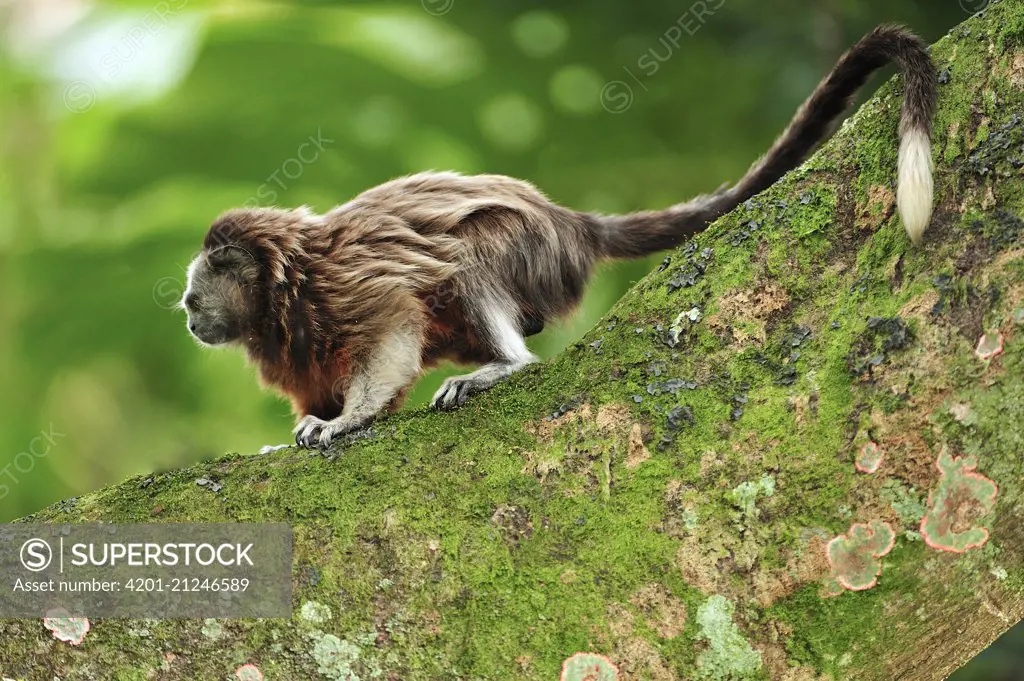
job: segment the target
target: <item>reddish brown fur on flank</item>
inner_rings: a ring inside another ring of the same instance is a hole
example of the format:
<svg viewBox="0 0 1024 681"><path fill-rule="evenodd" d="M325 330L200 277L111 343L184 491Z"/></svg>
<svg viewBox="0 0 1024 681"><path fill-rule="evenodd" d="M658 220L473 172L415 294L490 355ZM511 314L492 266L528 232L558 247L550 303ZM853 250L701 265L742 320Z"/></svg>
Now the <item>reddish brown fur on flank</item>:
<svg viewBox="0 0 1024 681"><path fill-rule="evenodd" d="M869 74L891 60L899 63L907 85L902 115L899 184L902 216L910 238L919 238L930 216L932 185L928 139L936 95L934 70L923 42L903 29L881 26L856 44L817 87L770 150L734 186L665 209L612 217L583 213L554 204L529 183L503 176L424 173L391 181L368 190L321 216L305 210L240 209L227 212L210 227L202 252L189 268L189 286L183 300L193 335L206 344L242 343L266 382L288 395L301 419L295 433L300 444L327 444L333 437L367 424L378 411L394 407L421 371L444 359L485 365L470 374L446 380L433 404L448 409L536 360L523 340L549 321L570 313L579 301L595 264L602 259L635 257L680 244L802 162L824 138Z"/></svg>

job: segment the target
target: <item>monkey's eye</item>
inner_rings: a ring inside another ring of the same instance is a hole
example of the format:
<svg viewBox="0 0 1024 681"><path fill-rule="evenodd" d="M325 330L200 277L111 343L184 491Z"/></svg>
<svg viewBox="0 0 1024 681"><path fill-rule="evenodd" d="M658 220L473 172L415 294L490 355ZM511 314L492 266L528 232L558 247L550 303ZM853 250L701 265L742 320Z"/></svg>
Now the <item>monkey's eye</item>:
<svg viewBox="0 0 1024 681"><path fill-rule="evenodd" d="M184 302L185 307L189 309L196 310L200 308L199 300L198 296L194 293L190 293L185 297Z"/></svg>

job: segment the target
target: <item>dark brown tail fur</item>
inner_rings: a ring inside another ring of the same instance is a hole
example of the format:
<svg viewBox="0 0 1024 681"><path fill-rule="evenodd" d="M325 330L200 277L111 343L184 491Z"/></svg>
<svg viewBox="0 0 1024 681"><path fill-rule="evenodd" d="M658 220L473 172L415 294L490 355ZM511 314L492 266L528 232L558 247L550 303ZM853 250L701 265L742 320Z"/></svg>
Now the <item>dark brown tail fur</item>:
<svg viewBox="0 0 1024 681"><path fill-rule="evenodd" d="M845 53L799 109L786 129L763 158L753 165L743 178L734 186L661 211L642 212L623 216L586 216L598 223L603 237L604 256L630 258L673 247L705 229L711 222L771 185L805 160L818 145L828 137L837 118L846 110L855 94L873 73L890 62L896 62L906 83L900 125L901 149L899 186L901 215L912 239L917 242L930 216L932 186L928 144L937 96L937 77L925 43L910 31L896 26L880 26L863 38Z"/></svg>

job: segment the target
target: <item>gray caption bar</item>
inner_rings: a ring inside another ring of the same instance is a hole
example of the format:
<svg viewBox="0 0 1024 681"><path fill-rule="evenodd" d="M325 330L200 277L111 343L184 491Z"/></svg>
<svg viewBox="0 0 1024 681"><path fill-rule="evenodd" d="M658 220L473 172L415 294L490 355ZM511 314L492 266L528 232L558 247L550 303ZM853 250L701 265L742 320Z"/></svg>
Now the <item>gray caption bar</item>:
<svg viewBox="0 0 1024 681"><path fill-rule="evenodd" d="M232 523L202 524L0 524L0 617L40 618L49 616L150 618L291 617L292 532L285 523L252 524Z"/></svg>

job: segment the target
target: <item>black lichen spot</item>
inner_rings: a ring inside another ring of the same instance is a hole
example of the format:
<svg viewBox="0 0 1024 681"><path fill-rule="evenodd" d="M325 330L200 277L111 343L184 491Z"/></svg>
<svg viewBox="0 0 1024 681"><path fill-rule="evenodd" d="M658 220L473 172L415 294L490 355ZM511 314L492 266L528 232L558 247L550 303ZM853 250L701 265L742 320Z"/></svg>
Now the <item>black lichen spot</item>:
<svg viewBox="0 0 1024 681"><path fill-rule="evenodd" d="M944 315L945 321L957 328L961 335L973 343L983 331L985 314L999 298L1001 294L998 288L992 284L984 291L978 288L965 277L955 277L945 273L933 277L932 284L939 290L939 300L931 307L930 316L937 318ZM965 252L966 257L976 249L968 248Z"/></svg>
<svg viewBox="0 0 1024 681"><path fill-rule="evenodd" d="M948 298L952 290L952 277L947 274L941 274L936 276L932 279L932 283L939 290L939 300L931 307L930 314L934 317L940 316L946 306Z"/></svg>
<svg viewBox="0 0 1024 681"><path fill-rule="evenodd" d="M673 443L678 432L685 428L693 427L695 424L695 418L692 409L689 405L680 405L672 408L667 415L667 427L668 431L660 439L657 446L658 450L664 450Z"/></svg>
<svg viewBox="0 0 1024 681"><path fill-rule="evenodd" d="M679 272L672 277L668 283L670 291L674 291L683 288L694 286L707 270L713 258L714 250L706 247L698 252L699 244L692 240L683 250L684 264L678 268Z"/></svg>
<svg viewBox="0 0 1024 681"><path fill-rule="evenodd" d="M783 366L778 372L777 375L776 383L780 385L787 386L793 385L799 377L795 366L791 364Z"/></svg>
<svg viewBox="0 0 1024 681"><path fill-rule="evenodd" d="M583 400L582 398L575 398L575 399L564 402L551 413L543 418L544 421L551 421L561 417L567 413L576 409L582 404Z"/></svg>
<svg viewBox="0 0 1024 681"><path fill-rule="evenodd" d="M858 278L850 287L850 293L863 293L867 291L867 284L870 279L870 275L867 272Z"/></svg>
<svg viewBox="0 0 1024 681"><path fill-rule="evenodd" d="M813 333L810 328L802 326L796 326L787 336L786 338L790 346L794 348L799 347L804 341L809 339L812 337Z"/></svg>
<svg viewBox="0 0 1024 681"><path fill-rule="evenodd" d="M313 565L305 565L300 570L297 580L300 586L315 586L319 584L321 580L318 570Z"/></svg>
<svg viewBox="0 0 1024 681"><path fill-rule="evenodd" d="M219 492L224 486L214 481L210 480L206 478L199 478L195 480L195 484L204 488L214 493Z"/></svg>
<svg viewBox="0 0 1024 681"><path fill-rule="evenodd" d="M647 374L650 376L658 377L662 375L667 369L666 364L662 361L653 361L649 363L647 370Z"/></svg>
<svg viewBox="0 0 1024 681"><path fill-rule="evenodd" d="M900 317L873 317L868 320L867 329L855 343L847 358L848 367L852 375L860 375L888 361L890 354L909 345L913 338L912 330Z"/></svg>
<svg viewBox="0 0 1024 681"><path fill-rule="evenodd" d="M940 71L938 75L938 83L943 85L949 83L951 78L951 74L950 69L946 68Z"/></svg>
<svg viewBox="0 0 1024 681"><path fill-rule="evenodd" d="M975 221L971 226L972 231L980 232L987 240L991 249L995 251L1001 251L1020 244L1024 235L1024 220L1009 211L1000 209L992 213L991 219L984 221Z"/></svg>
<svg viewBox="0 0 1024 681"><path fill-rule="evenodd" d="M752 220L745 223L738 228L733 230L729 234L729 243L733 246L738 246L751 238L761 227L761 223L756 220Z"/></svg>
<svg viewBox="0 0 1024 681"><path fill-rule="evenodd" d="M685 426L691 427L695 425L695 420L691 406L686 405L680 405L672 408L669 413L667 419L668 426L670 430L677 431L681 429Z"/></svg>
<svg viewBox="0 0 1024 681"><path fill-rule="evenodd" d="M743 383L740 386L744 392L739 392L732 396L731 400L732 406L730 413L730 421L738 421L744 412L744 406L748 401L748 397L745 391L749 389L749 384Z"/></svg>
<svg viewBox="0 0 1024 681"><path fill-rule="evenodd" d="M658 272L661 272L665 270L670 266L671 262L671 256L666 256L660 265L659 264Z"/></svg>
<svg viewBox="0 0 1024 681"><path fill-rule="evenodd" d="M694 390L698 387L696 381L674 378L661 382L653 382L647 386L647 390L648 394L655 396L666 393L677 395L682 389Z"/></svg>
<svg viewBox="0 0 1024 681"><path fill-rule="evenodd" d="M979 143L976 149L968 158L971 169L980 176L987 176L991 171L1001 175L999 164L1010 159L1010 150L1018 148L1024 138L1024 128L1021 124L1022 118L1019 113L1014 113L1009 120L990 131L987 137Z"/></svg>

